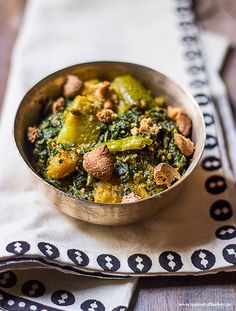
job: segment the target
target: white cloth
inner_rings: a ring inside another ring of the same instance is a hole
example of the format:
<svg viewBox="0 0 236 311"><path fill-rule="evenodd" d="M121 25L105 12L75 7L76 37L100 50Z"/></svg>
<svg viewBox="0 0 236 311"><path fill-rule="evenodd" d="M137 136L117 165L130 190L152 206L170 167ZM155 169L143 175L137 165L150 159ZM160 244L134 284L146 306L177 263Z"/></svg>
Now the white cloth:
<svg viewBox="0 0 236 311"><path fill-rule="evenodd" d="M230 166L229 170L233 169L234 179L236 182L236 144L232 144L232 142L236 141L236 128L234 119L227 94L226 88L220 76L220 70L224 60L225 52L229 43L226 38L220 36L212 33L205 33L202 37L203 47L205 47L204 52L205 60L209 74L209 79L211 91L215 102L215 107L217 110L220 121L216 125L218 124L223 131L224 135L224 139L221 139L222 143L221 150L225 151L224 152L224 158L228 158L225 164L225 170L227 170L227 166ZM226 173L230 175L230 172Z"/></svg>
<svg viewBox="0 0 236 311"><path fill-rule="evenodd" d="M127 307L136 283L136 279L112 280L104 280L79 276L86 273L100 277L104 274L123 277L128 275L179 274L209 273L225 270L232 270L235 263L236 246L235 241L236 231L233 213L234 208L232 174L225 153L216 144L216 128L211 116L217 121L217 116L211 103L202 106L207 123L208 145L203 157L205 170L201 164L174 204L160 211L157 216L134 225L118 227L104 227L92 225L70 219L51 206L33 184L30 175L16 154L11 135L11 129L16 109L24 93L41 78L58 69L76 63L92 60L119 60L140 63L159 70L175 79L194 94L209 94L208 85L204 83L207 77L202 69L202 59L197 54L199 47L197 30L195 25L179 23L193 20L189 7L190 1L184 1L184 6L178 1L170 0L156 1L152 0L142 1L122 0L118 2L105 0L99 2L78 0L30 0L21 33L15 46L1 124L0 167L1 176L0 183L1 216L0 221L0 268L3 272L11 268L11 275L4 272L0 275L0 307L4 302L9 310L21 302L25 303L25 310L33 305L45 304L48 310L62 309L71 310L121 310ZM37 281L36 292L41 287L41 295L29 294L34 284L30 280ZM223 143L218 123L217 130L221 147ZM47 288L44 294L42 284ZM223 164L221 169L219 158ZM8 287L2 285L11 283Z"/></svg>

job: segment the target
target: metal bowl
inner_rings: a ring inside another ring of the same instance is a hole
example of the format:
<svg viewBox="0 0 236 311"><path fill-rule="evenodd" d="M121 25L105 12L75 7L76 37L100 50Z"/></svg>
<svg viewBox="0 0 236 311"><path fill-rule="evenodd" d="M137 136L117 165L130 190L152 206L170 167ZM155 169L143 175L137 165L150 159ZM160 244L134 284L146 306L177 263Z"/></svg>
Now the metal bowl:
<svg viewBox="0 0 236 311"><path fill-rule="evenodd" d="M132 223L141 220L154 214L161 208L170 204L195 168L199 161L203 151L205 142L205 126L203 116L197 103L191 95L190 95L173 81L159 72L137 64L118 62L92 62L75 65L56 72L45 78L35 85L24 97L18 109L15 120L14 129L14 136L17 147L21 156L28 167L37 180L46 197L59 209L70 216L91 223L106 225L116 225ZM60 95L62 87L68 74L73 74L78 76L83 80L94 78L105 79L111 80L118 75L131 74L140 80L151 89L154 95L164 95L168 104L182 108L192 120L192 139L196 147L192 161L185 174L171 187L161 193L134 203L118 204L107 204L84 201L72 197L48 183L40 176L36 172L31 163L31 158L30 147L26 137L27 127L40 123L44 100L49 97L56 97Z"/></svg>

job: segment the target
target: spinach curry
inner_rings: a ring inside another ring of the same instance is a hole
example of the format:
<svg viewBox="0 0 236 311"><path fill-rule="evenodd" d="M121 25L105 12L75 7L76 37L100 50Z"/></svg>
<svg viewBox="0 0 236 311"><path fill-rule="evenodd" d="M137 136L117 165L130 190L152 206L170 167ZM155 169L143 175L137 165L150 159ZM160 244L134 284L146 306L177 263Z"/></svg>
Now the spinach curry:
<svg viewBox="0 0 236 311"><path fill-rule="evenodd" d="M194 145L190 139L192 123L189 117L179 108L169 106L162 96L154 97L151 93L143 84L131 75L119 76L111 81L90 80L82 82L77 76L69 75L63 87L61 97L47 100L40 125L28 128L27 136L33 147L33 164L37 172L49 183L74 197L84 200L106 203L124 203L133 202L156 194L168 188L184 174L190 164L194 150Z"/></svg>

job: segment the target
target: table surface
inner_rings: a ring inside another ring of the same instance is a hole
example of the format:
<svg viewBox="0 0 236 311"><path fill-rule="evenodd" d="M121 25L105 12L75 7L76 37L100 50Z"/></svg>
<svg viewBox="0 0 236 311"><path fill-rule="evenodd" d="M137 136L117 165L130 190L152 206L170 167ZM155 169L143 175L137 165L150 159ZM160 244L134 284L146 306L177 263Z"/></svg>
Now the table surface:
<svg viewBox="0 0 236 311"><path fill-rule="evenodd" d="M138 311L187 310L236 310L236 272L234 273L219 273L215 275L199 276L152 277L142 278L139 282L130 306L130 310ZM231 43L231 47L227 56L221 73L228 89L232 108L232 112L235 117L236 105L236 27L236 0L196 0L194 6L198 22L202 28L221 34L225 35ZM2 105L10 63L10 58L11 52L17 33L22 21L26 0L9 0L11 1L0 0L0 66L1 70L0 81L0 109ZM187 305L181 307L180 304L196 304L191 306ZM205 303L206 305L199 305Z"/></svg>

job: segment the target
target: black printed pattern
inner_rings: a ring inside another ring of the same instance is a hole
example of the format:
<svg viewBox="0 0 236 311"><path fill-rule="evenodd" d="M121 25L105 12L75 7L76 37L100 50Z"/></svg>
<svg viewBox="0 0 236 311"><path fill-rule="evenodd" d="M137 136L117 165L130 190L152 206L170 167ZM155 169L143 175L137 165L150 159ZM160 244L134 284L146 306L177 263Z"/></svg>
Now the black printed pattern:
<svg viewBox="0 0 236 311"><path fill-rule="evenodd" d="M226 246L223 250L223 256L225 260L229 263L236 265L236 244L230 244Z"/></svg>
<svg viewBox="0 0 236 311"><path fill-rule="evenodd" d="M44 242L40 242L39 244L38 242L38 247L41 252L48 258L53 259L58 258L60 254L59 255L59 251L57 247L49 243Z"/></svg>
<svg viewBox="0 0 236 311"><path fill-rule="evenodd" d="M171 251L166 251L162 253L161 254L159 257L159 262L162 268L169 272L175 272L181 269L183 265L181 258L181 257L178 253Z"/></svg>
<svg viewBox="0 0 236 311"><path fill-rule="evenodd" d="M82 266L87 266L89 263L89 257L83 251L75 249L69 249L67 252L68 257L77 265Z"/></svg>
<svg viewBox="0 0 236 311"><path fill-rule="evenodd" d="M23 294L26 296L34 298L36 298L40 297L44 295L46 289L45 288L44 284L42 282L35 280L30 280L23 284L22 289L21 289Z"/></svg>
<svg viewBox="0 0 236 311"><path fill-rule="evenodd" d="M120 262L117 257L114 256L110 254L102 254L97 257L97 262L102 269L106 271L117 271L120 267Z"/></svg>
<svg viewBox="0 0 236 311"><path fill-rule="evenodd" d="M216 156L209 156L205 158L204 158L202 162L202 166L205 170L209 171L213 171L221 168L221 161L220 159L215 157Z"/></svg>
<svg viewBox="0 0 236 311"><path fill-rule="evenodd" d="M190 78L190 84L192 88L194 96L200 107L202 108L206 127L206 142L205 147L207 155L202 159L202 168L209 172L221 169L222 165L218 148L218 140L214 133L217 131L213 128L214 124L214 119L208 108L212 101L209 92L207 85L207 79L203 80L204 72L204 66L201 65L202 56L199 50L198 42L195 38L197 29L194 26L194 22L190 14L187 14L188 10L184 10L182 7L189 8L192 3L191 1L178 0L177 2L180 8L177 10L181 17L180 25L183 32L183 36L182 40L186 47L185 60L192 63L186 68ZM231 219L232 215L232 209L230 203L225 200L220 199L212 203L210 209L210 217L216 221L225 221ZM192 262L195 267L200 270L205 270L213 268L215 263L215 255L208 250L202 249L194 252L191 257ZM208 193L214 195L222 194L227 188L226 180L223 176L217 175L209 176L205 182L205 188ZM215 232L216 239L227 240L232 239L236 237L236 226L227 224L218 228ZM232 264L236 264L236 244L230 244L223 249L223 256L226 261ZM193 75L195 77L194 82L192 79ZM214 131L210 131L210 127ZM211 154L214 150L215 154Z"/></svg>
<svg viewBox="0 0 236 311"><path fill-rule="evenodd" d="M144 273L148 272L151 268L152 267L152 263L151 258L144 254L133 254L135 255L131 255L128 259L128 264L131 269L136 273Z"/></svg>
<svg viewBox="0 0 236 311"><path fill-rule="evenodd" d="M197 101L200 106L204 106L208 104L209 102L209 97L205 94L204 94L198 93L200 94L196 94L194 97L196 101Z"/></svg>
<svg viewBox="0 0 236 311"><path fill-rule="evenodd" d="M80 307L83 311L105 311L105 308L103 304L99 301L94 299L95 300L92 299L88 300L87 300L82 303Z"/></svg>
<svg viewBox="0 0 236 311"><path fill-rule="evenodd" d="M10 288L14 287L17 281L17 277L16 277L15 273L14 273L11 271L7 271L0 273L0 287L5 288Z"/></svg>
<svg viewBox="0 0 236 311"><path fill-rule="evenodd" d="M194 252L191 257L191 260L193 264L197 269L202 270L207 270L211 269L214 265L216 260L214 254L212 253L208 250L204 249L201 249Z"/></svg>
<svg viewBox="0 0 236 311"><path fill-rule="evenodd" d="M54 292L51 297L52 302L57 305L63 307L61 306L66 306L73 305L75 303L75 299L74 295L70 292L66 290L61 290Z"/></svg>
<svg viewBox="0 0 236 311"><path fill-rule="evenodd" d="M202 80L195 80L190 83L191 87L195 89L199 89L203 87L207 82Z"/></svg>
<svg viewBox="0 0 236 311"><path fill-rule="evenodd" d="M194 66L190 66L187 70L189 74L190 73L191 75L195 75L203 71L204 71L204 67L193 65Z"/></svg>
<svg viewBox="0 0 236 311"><path fill-rule="evenodd" d="M217 145L218 147L218 141L216 137L212 135L208 134L206 134L206 140L205 149L212 149L216 147Z"/></svg>
<svg viewBox="0 0 236 311"><path fill-rule="evenodd" d="M190 61L194 61L200 58L201 58L201 51L197 50L199 51L193 50L188 50L187 52L186 50L185 57L186 59Z"/></svg>
<svg viewBox="0 0 236 311"><path fill-rule="evenodd" d="M183 43L187 45L191 45L192 43L197 41L197 37L195 36L193 36L187 35L182 38Z"/></svg>
<svg viewBox="0 0 236 311"><path fill-rule="evenodd" d="M224 200L216 200L212 205L210 209L210 215L214 220L219 221L225 221L231 218L233 213L232 214L232 209L230 204L228 201Z"/></svg>
<svg viewBox="0 0 236 311"><path fill-rule="evenodd" d="M207 179L205 183L205 187L208 192L212 194L219 194L225 191L227 186L225 180L223 176L215 175L213 175Z"/></svg>
<svg viewBox="0 0 236 311"><path fill-rule="evenodd" d="M223 226L217 229L215 234L217 238L223 240L227 240L232 239L236 237L236 227L232 225L226 225L224 226Z"/></svg>
<svg viewBox="0 0 236 311"><path fill-rule="evenodd" d="M212 125L213 123L214 125L214 119L212 115L208 113L203 113L204 118L205 122L205 124L207 127Z"/></svg>
<svg viewBox="0 0 236 311"><path fill-rule="evenodd" d="M0 306L3 310L14 311L18 310L27 311L39 311L37 310L44 311L58 311L62 309L53 308L37 302L28 300L24 298L9 294L5 292L0 289Z"/></svg>
<svg viewBox="0 0 236 311"><path fill-rule="evenodd" d="M187 72L189 76L189 83L196 101L197 101L202 110L206 127L206 133L205 156L201 163L203 169L208 173L221 169L222 165L218 148L218 140L215 134L216 131L214 127L214 118L209 108L212 104L211 96L209 94L208 84L204 68L201 52L199 50L199 44L196 35L197 30L194 26L194 21L188 11L192 2L190 1L179 1L177 3L181 4L177 10L180 15L181 20L180 24L183 34L182 41L186 49L185 56L186 62L190 63L187 67ZM222 222L231 219L233 212L230 204L227 200L219 199L212 203L209 210L209 215L213 220ZM206 270L211 269L214 267L216 259L214 254L208 250L204 249L200 249L193 252L191 259L193 265L200 270ZM224 176L213 174L215 175L208 176L205 182L205 190L211 195L216 196L224 193L227 188L227 185ZM218 228L215 232L216 238L222 240L229 240L236 237L236 226L227 224ZM223 249L223 255L226 261L233 264L236 264L236 244L231 244Z"/></svg>
<svg viewBox="0 0 236 311"><path fill-rule="evenodd" d="M6 249L8 252L16 255L20 255L24 254L30 250L30 246L28 242L24 241L16 241L9 243L6 248Z"/></svg>
<svg viewBox="0 0 236 311"><path fill-rule="evenodd" d="M30 298L24 298L7 293L0 289L0 309L2 308L5 310L14 311L18 310L37 311L50 311L65 310L64 307L76 305L73 307L77 310L80 304L81 310L86 311L105 311L105 307L103 303L96 299L88 299L84 301L77 300L72 292L64 289L58 290L51 294L51 303L59 306L59 309L51 307L47 305L41 303L39 299L37 302L30 299L40 298L43 302L43 296L47 295L48 298L48 292L46 292L46 287L40 280L32 279L34 280L29 280L23 283L21 287L21 291L23 295ZM13 288L13 292L15 286L19 286L21 284L21 280L19 280L19 284L17 285L17 278L16 273L11 271L7 271L0 274L0 287L5 288ZM120 305L116 307L111 311L128 311L127 307ZM52 281L56 284L55 288L58 284L54 281Z"/></svg>

